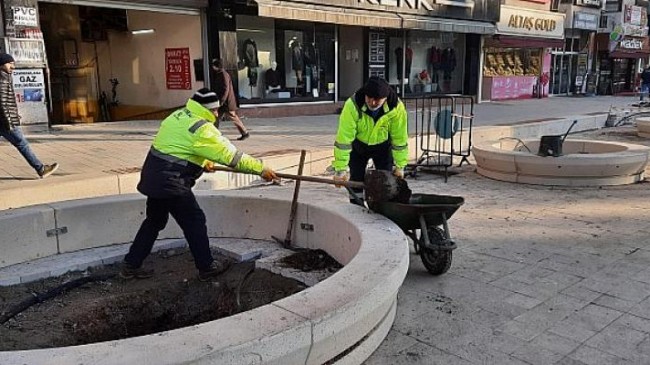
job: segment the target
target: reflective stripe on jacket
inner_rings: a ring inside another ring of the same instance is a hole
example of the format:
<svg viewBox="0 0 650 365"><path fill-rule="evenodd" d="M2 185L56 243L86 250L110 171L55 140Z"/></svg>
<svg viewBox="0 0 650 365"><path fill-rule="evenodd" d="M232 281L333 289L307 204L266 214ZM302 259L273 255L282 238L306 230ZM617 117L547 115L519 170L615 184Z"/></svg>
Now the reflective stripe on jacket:
<svg viewBox="0 0 650 365"><path fill-rule="evenodd" d="M143 166L138 190L148 196L160 198L187 194L191 193L191 188L203 172L203 167L208 160L231 167L239 171L260 174L263 168L262 162L240 151L226 138L220 133L214 125L216 118L212 112L193 100L189 100L185 108L177 110L163 121Z"/></svg>
<svg viewBox="0 0 650 365"><path fill-rule="evenodd" d="M371 146L380 144L391 140L391 151L395 165L399 168L404 168L408 162L408 142L407 113L404 105L393 91L382 107L384 112L376 121L365 111L369 110L365 104L365 95L361 89L346 101L339 119L339 124L335 142L333 168L337 171L347 170L353 140L357 140Z"/></svg>

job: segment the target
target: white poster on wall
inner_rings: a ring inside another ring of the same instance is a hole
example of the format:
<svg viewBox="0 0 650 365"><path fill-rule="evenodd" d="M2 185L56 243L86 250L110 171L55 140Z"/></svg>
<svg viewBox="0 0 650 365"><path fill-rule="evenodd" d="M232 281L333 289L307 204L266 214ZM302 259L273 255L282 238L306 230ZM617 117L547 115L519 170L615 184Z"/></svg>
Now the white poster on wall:
<svg viewBox="0 0 650 365"><path fill-rule="evenodd" d="M44 102L45 84L43 70L41 69L16 69L13 73L13 80L14 88L18 102Z"/></svg>
<svg viewBox="0 0 650 365"><path fill-rule="evenodd" d="M37 12L36 8L32 7L12 7L13 15L14 25L26 26L31 27L38 27L38 23Z"/></svg>

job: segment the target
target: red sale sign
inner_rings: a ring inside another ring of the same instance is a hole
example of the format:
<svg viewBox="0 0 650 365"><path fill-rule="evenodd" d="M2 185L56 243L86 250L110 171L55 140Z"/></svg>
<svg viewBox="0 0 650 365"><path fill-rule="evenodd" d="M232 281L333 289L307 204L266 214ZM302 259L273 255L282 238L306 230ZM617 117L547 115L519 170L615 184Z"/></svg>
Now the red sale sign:
<svg viewBox="0 0 650 365"><path fill-rule="evenodd" d="M190 53L189 48L165 48L166 83L167 89L174 90L192 90L191 80L190 57Z"/></svg>

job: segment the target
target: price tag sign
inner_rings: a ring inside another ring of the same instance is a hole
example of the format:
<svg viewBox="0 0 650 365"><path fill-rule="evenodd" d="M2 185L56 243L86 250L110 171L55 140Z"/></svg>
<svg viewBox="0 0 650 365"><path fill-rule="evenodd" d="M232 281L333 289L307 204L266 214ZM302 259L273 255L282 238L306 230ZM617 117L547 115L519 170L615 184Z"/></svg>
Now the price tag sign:
<svg viewBox="0 0 650 365"><path fill-rule="evenodd" d="M192 90L191 80L190 57L190 53L189 48L165 48L166 83L167 89L172 90Z"/></svg>

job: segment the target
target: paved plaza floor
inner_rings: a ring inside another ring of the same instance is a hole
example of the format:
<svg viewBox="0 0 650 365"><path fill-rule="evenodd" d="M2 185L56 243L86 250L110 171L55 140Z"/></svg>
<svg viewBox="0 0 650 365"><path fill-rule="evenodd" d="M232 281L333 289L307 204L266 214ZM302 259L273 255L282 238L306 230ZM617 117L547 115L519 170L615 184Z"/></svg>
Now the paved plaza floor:
<svg viewBox="0 0 650 365"><path fill-rule="evenodd" d="M465 166L446 183L440 176L422 173L408 184L414 192L464 196L465 203L449 222L451 234L458 245L450 272L436 277L429 275L413 251L409 273L398 297L397 319L388 337L365 364L550 364L571 365L650 364L650 183L613 187L576 188L523 185L490 180L477 175L473 166ZM45 162L57 160L62 165L57 175L38 181L17 152L5 142L0 144L0 189L14 189L33 184L52 184L54 189L57 180L108 170L123 171L140 166L149 147L158 121L111 123L57 127L52 133L29 136L35 150ZM235 143L246 151L261 156L299 150L330 148L336 127L336 115L324 116L245 120L252 131L250 140ZM559 98L477 105L476 125L493 125L607 111L610 106L631 103L633 98L598 97L594 98ZM334 187L304 184L301 193L331 195ZM225 125L224 134L234 137L238 133L231 125ZM281 187L266 187L262 189L283 189L290 196L292 185ZM348 204L345 190L340 189L340 204Z"/></svg>

